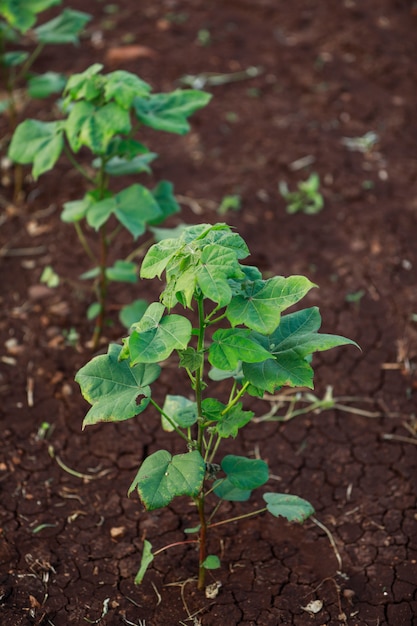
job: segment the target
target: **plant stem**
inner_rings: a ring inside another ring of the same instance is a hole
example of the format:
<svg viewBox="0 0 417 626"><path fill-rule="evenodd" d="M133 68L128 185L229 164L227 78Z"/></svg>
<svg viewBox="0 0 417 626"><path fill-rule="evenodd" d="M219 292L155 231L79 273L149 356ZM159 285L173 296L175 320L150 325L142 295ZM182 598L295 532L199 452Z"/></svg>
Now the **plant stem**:
<svg viewBox="0 0 417 626"><path fill-rule="evenodd" d="M74 222L74 226L79 240L83 248L87 255L93 262L93 263L97 264L97 260L88 243L84 234L82 230L81 224L78 222Z"/></svg>
<svg viewBox="0 0 417 626"><path fill-rule="evenodd" d="M108 282L106 271L108 246L107 242L105 225L102 225L99 231L100 241L100 256L98 286L97 292L100 309L99 314L96 320L96 323L92 340L92 345L93 351L97 349L99 341L103 331L105 319Z"/></svg>
<svg viewBox="0 0 417 626"><path fill-rule="evenodd" d="M203 590L205 585L205 569L203 565L206 557L206 538L207 524L205 514L205 497L203 487L196 501L200 521L199 542L199 559L198 590ZM195 392L197 408L197 449L203 457L204 433L202 407L202 386L204 371L204 360L196 371L195 378ZM199 330L197 346L197 352L202 353L204 349L205 325L203 295L196 296L198 307Z"/></svg>
<svg viewBox="0 0 417 626"><path fill-rule="evenodd" d="M212 528L218 526L248 518L263 513L268 510L266 506L264 508L256 510L246 514L241 515L231 518L217 522L208 525L208 528Z"/></svg>
<svg viewBox="0 0 417 626"><path fill-rule="evenodd" d="M181 431L175 423L151 397L150 400L150 404L152 404L157 410L160 414L162 416L169 422L172 427L177 433L179 435L188 443L190 443L190 441L188 437Z"/></svg>
<svg viewBox="0 0 417 626"><path fill-rule="evenodd" d="M108 281L106 270L107 266L108 244L106 228L106 223L99 228L100 246L99 270L98 287L98 298L100 310L96 323L92 340L92 344L93 350L97 349L99 341L103 331L105 321ZM103 199L108 185L107 177L105 171L105 163L102 159L101 167L98 176L98 182L97 187L99 194L99 200Z"/></svg>

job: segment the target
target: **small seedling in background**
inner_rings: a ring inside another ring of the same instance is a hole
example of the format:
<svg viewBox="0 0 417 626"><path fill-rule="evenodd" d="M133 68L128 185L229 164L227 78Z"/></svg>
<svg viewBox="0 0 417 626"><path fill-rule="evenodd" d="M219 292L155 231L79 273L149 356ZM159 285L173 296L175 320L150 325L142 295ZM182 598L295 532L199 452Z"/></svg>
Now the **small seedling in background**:
<svg viewBox="0 0 417 626"><path fill-rule="evenodd" d="M294 522L302 522L314 512L312 504L294 494L267 492L263 494L264 507L241 515L213 522L223 502L243 502L249 500L252 491L265 485L269 479L268 465L263 460L228 454L219 460L218 455L224 440L236 437L240 429L255 419L252 411L244 409L242 400L248 395L260 398L286 387L313 387L313 370L310 364L312 353L355 342L343 337L318 333L321 323L318 308L314 307L283 315L286 309L298 303L315 285L304 276L277 276L264 280L258 268L240 264L250 254L245 241L226 224L186 227L179 237L161 241L150 248L142 262L141 277L147 279L160 278L165 271L166 283L159 301L150 304L140 321L132 326L130 335L123 340L123 346L111 344L106 355L96 356L77 373L76 379L86 400L92 405L84 420L83 427L101 422L120 422L137 416L150 406L157 410L163 430L178 434L184 445L184 453L174 455L163 449L153 452L144 459L129 489L129 494L136 490L147 511L165 507L177 496L186 496L194 502L198 516L198 523L185 531L189 539L154 550L150 541L145 539L141 565L134 582L140 584L153 558L173 545L192 544L199 549L198 588L204 590L206 570L220 567L218 555L207 554L207 538L211 528L267 512ZM170 358L188 374L189 384L185 395L167 395L162 405L153 398L151 385L159 378L162 362ZM178 305L191 313L191 319L198 320L195 328L187 315L170 313ZM217 381L222 381L222 398L216 397ZM230 387L225 400L223 396L226 383Z"/></svg>
<svg viewBox="0 0 417 626"><path fill-rule="evenodd" d="M319 213L323 209L324 203L323 197L320 191L320 180L318 174L312 173L306 181L299 181L296 192L290 192L285 181L279 182L279 190L287 205L286 209L288 214L294 214L298 212L302 212L310 215Z"/></svg>
<svg viewBox="0 0 417 626"><path fill-rule="evenodd" d="M211 35L209 30L207 29L200 29L197 34L197 41L200 46L205 47L209 46L211 42Z"/></svg>
<svg viewBox="0 0 417 626"><path fill-rule="evenodd" d="M51 288L57 287L60 283L60 279L59 275L55 272L51 266L46 266L43 271L40 278L41 283L46 285Z"/></svg>
<svg viewBox="0 0 417 626"><path fill-rule="evenodd" d="M353 138L343 137L342 139L342 143L348 150L353 151L357 151L363 153L367 153L371 151L379 140L379 136L374 131L370 131L360 137L351 137Z"/></svg>
<svg viewBox="0 0 417 626"><path fill-rule="evenodd" d="M362 299L365 295L365 291L362 289L355 292L348 293L345 297L346 302L359 304Z"/></svg>
<svg viewBox="0 0 417 626"><path fill-rule="evenodd" d="M223 216L230 210L237 211L241 210L241 197L238 195L227 195L223 197L223 198L217 210L218 215Z"/></svg>
<svg viewBox="0 0 417 626"><path fill-rule="evenodd" d="M27 88L26 98L45 98L52 94L61 92L67 80L63 75L50 71L40 75L30 74L33 65L45 46L55 44L78 44L80 34L85 26L91 19L90 14L66 8L56 17L41 24L37 24L39 15L49 8L61 4L61 0L42 0L41 2L32 0L0 0L0 51L1 83L6 97L0 101L0 113L7 112L9 120L10 133L14 133L18 120L18 109L23 106L21 91L17 97L17 88L23 86ZM21 193L22 181L21 169L17 167L15 173L15 187L14 194L17 201ZM32 52L28 52L26 48L29 42L35 46Z"/></svg>
<svg viewBox="0 0 417 626"><path fill-rule="evenodd" d="M134 74L120 70L106 74L102 74L103 65L95 64L82 73L71 76L63 92L63 119L47 122L29 119L18 126L13 136L9 151L10 159L21 164L32 164L32 174L35 180L44 173L53 169L63 151L75 169L87 183L90 188L83 198L66 202L61 217L63 221L74 225L81 244L94 267L80 276L94 281L97 300L89 309L88 319L96 318L96 326L91 345L96 348L104 327L109 282L114 281L133 283L137 282L137 265L131 260L117 260L109 267L109 257L116 236L123 227L136 239L144 234L149 225L157 225L179 210L170 181L162 181L152 190L137 182L117 192L112 189L116 177L125 175L151 173L150 163L158 156L137 140L138 129L143 125L158 131L183 134L189 131L188 117L208 103L211 96L198 90L177 90L167 93L152 94L150 85ZM98 250L91 246L85 234L85 224L98 232ZM80 151L87 148L94 159L87 168L79 159Z"/></svg>

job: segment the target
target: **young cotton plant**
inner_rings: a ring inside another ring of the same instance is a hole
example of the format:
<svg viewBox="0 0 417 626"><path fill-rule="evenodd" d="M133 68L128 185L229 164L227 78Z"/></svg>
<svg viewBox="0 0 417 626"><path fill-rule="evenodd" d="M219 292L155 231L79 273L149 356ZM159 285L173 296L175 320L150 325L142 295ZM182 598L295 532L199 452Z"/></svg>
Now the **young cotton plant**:
<svg viewBox="0 0 417 626"><path fill-rule="evenodd" d="M30 70L46 45L65 44L78 44L80 34L85 26L91 19L91 15L68 8L52 19L39 23L39 16L49 8L62 4L61 0L0 0L0 84L5 97L0 99L0 113L7 112L11 134L15 131L18 119L18 110L26 98L45 98L53 93L61 92L66 82L65 76L54 71L49 71L37 76ZM19 200L22 184L21 168L15 167L14 198ZM22 97L22 84L26 89ZM28 45L32 45L32 51L27 50Z"/></svg>
<svg viewBox="0 0 417 626"><path fill-rule="evenodd" d="M163 428L177 434L184 441L184 453L172 455L168 450L159 450L144 459L131 485L129 492L137 491L147 511L167 506L176 496L188 496L196 504L199 525L184 532L197 536L182 543L196 543L199 551L198 588L204 589L206 569L219 567L219 557L207 554L207 534L212 527L265 512L301 523L314 512L312 505L298 496L267 491L263 496L264 508L227 520L212 521L221 501L247 501L254 490L266 484L269 476L267 463L262 460L233 455L219 456L223 441L238 434L239 430L252 421L255 413L244 409L242 401L246 394L258 397L276 392L284 386L313 388L313 370L309 360L312 353L355 342L340 336L319 333L321 320L318 308L312 307L283 315L284 311L301 300L315 285L304 276L277 276L264 280L258 268L240 263L249 253L245 241L225 224L186 227L180 238L163 240L150 248L142 262L141 277L147 279L160 278L165 271L166 284L159 301L152 303L121 345L110 345L107 354L95 357L77 373L76 379L86 400L92 405L84 420L84 427L99 422L119 422L140 415L150 404L161 416ZM188 375L190 386L185 395L168 395L161 407L152 396L152 385L159 377L162 362L171 357ZM154 551L150 542L145 540L141 566L135 580L140 583L149 564L157 554L170 546ZM228 398L216 396L216 380L230 381ZM184 315L170 312L178 305L190 314ZM199 320L194 327L189 317Z"/></svg>
<svg viewBox="0 0 417 626"><path fill-rule="evenodd" d="M113 191L114 180L119 176L152 172L149 165L158 155L137 140L137 133L141 126L147 126L155 130L184 135L189 130L188 117L207 104L212 96L197 90L177 90L167 93L152 94L150 85L134 74L120 70L106 74L102 73L102 65L94 64L84 72L70 77L63 92L64 119L47 122L28 119L16 128L8 154L13 161L23 164L32 164L32 174L35 180L42 174L53 169L63 151L74 167L88 183L89 189L81 199L66 202L61 216L63 221L74 224L81 243L95 266L81 277L95 279L97 300L89 310L89 317L96 320L96 328L92 343L96 347L104 326L109 281L137 282L137 266L130 260L118 260L108 268L109 252L119 231L124 228L136 239L144 233L148 226L158 224L179 210L170 181L162 181L152 190L137 182L119 191ZM98 250L92 247L84 231L85 224L98 232ZM93 158L91 167L84 167L77 156L87 147Z"/></svg>

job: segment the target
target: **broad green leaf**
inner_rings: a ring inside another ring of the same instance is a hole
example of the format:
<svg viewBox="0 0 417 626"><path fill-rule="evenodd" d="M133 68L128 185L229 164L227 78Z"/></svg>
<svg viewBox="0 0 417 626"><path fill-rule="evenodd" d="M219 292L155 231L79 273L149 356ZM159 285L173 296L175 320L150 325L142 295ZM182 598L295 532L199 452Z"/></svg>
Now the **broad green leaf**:
<svg viewBox="0 0 417 626"><path fill-rule="evenodd" d="M54 93L60 93L65 86L67 79L65 75L55 72L50 71L38 76L33 76L28 79L27 83L29 95L33 98L40 98L38 99L46 98Z"/></svg>
<svg viewBox="0 0 417 626"><path fill-rule="evenodd" d="M226 311L226 315L233 326L242 324L263 334L270 334L276 329L280 322L280 313L300 300L315 285L304 276L293 276L286 278L277 276L265 281L257 280L246 286L242 293L233 297Z"/></svg>
<svg viewBox="0 0 417 626"><path fill-rule="evenodd" d="M93 198L88 194L86 194L83 199L79 200L72 201L64 203L63 208L64 206L61 216L62 221L69 223L77 222L86 217L87 212L94 203Z"/></svg>
<svg viewBox="0 0 417 626"><path fill-rule="evenodd" d="M227 455L222 459L221 466L231 484L236 487L243 490L252 490L261 486L267 482L269 477L268 466L262 459L250 459L245 457L232 455Z"/></svg>
<svg viewBox="0 0 417 626"><path fill-rule="evenodd" d="M157 130L180 134L184 134L188 132L190 127L186 119L192 114L199 109L207 105L211 98L211 95L197 90L176 90L166 94L155 94L151 95L147 98L136 98L133 104L137 118L145 125Z"/></svg>
<svg viewBox="0 0 417 626"><path fill-rule="evenodd" d="M69 100L79 100L83 99L90 100L94 100L101 92L102 79L99 75L104 66L98 63L95 63L87 68L84 72L72 75L68 80L64 93L68 101Z"/></svg>
<svg viewBox="0 0 417 626"><path fill-rule="evenodd" d="M219 329L213 335L213 341L209 349L209 362L215 367L222 370L234 370L237 366L239 361L250 363L255 363L264 361L270 358L271 354L265 348L252 338L252 332L247 329Z"/></svg>
<svg viewBox="0 0 417 626"><path fill-rule="evenodd" d="M180 224L173 228L153 227L149 227L153 235L155 242L160 242L167 239L178 239L183 234L184 229L188 227L184 224Z"/></svg>
<svg viewBox="0 0 417 626"><path fill-rule="evenodd" d="M166 419L162 414L162 429L171 433L174 429L172 422L180 428L188 428L197 422L197 407L196 403L183 396L171 395L168 394L165 398L163 409L164 412L171 420Z"/></svg>
<svg viewBox="0 0 417 626"><path fill-rule="evenodd" d="M166 268L167 265L178 250L178 240L171 238L169 239L165 239L151 246L144 258L141 267L140 274L141 278L146 278L150 279L156 277L160 278L162 273Z"/></svg>
<svg viewBox="0 0 417 626"><path fill-rule="evenodd" d="M156 308L157 303L152 303L140 322L136 326L128 340L129 351L132 364L141 363L153 363L162 361L169 357L173 350L186 348L191 337L192 329L192 325L188 319L179 315L168 315L161 318L158 311L154 320L150 315Z"/></svg>
<svg viewBox="0 0 417 626"><path fill-rule="evenodd" d="M284 386L314 388L313 381L314 371L305 359L295 354L287 353L276 359L268 359L261 363L243 363L242 368L245 379L258 389L273 393L278 389Z"/></svg>
<svg viewBox="0 0 417 626"><path fill-rule="evenodd" d="M150 386L158 377L160 373L160 367L156 364L140 364L133 367L126 361L120 361L121 346L114 344L110 344L107 354L95 357L79 370L75 378L81 388L82 395L92 406L84 419L83 427L100 422L116 422L126 420L143 412L149 403L151 394ZM140 395L140 403L136 402Z"/></svg>
<svg viewBox="0 0 417 626"><path fill-rule="evenodd" d="M197 281L200 288L205 297L217 303L222 307L226 305L230 302L232 295L231 289L226 279L241 271L234 251L217 244L208 244L203 249L201 255L201 259L197 273Z"/></svg>
<svg viewBox="0 0 417 626"><path fill-rule="evenodd" d="M159 206L161 213L159 217L150 222L152 226L159 224L164 221L170 216L179 212L180 208L178 202L177 202L173 193L173 184L168 181L164 180L159 182L157 186L152 190L152 194Z"/></svg>
<svg viewBox="0 0 417 626"><path fill-rule="evenodd" d="M342 336L327 334L321 334L317 332L321 325L321 318L319 310L316 306L283 316L280 326L271 334L269 339L271 350L275 355L291 350L304 357L316 351L324 351L342 345L353 345L358 347L355 342Z"/></svg>
<svg viewBox="0 0 417 626"><path fill-rule="evenodd" d="M0 55L0 64L5 67L15 67L24 63L27 58L29 57L29 53L22 51L14 51L8 52Z"/></svg>
<svg viewBox="0 0 417 626"><path fill-rule="evenodd" d="M220 415L217 422L214 427L217 434L223 438L236 437L240 428L244 427L251 420L254 415L253 411L243 411L241 402L234 406L222 416Z"/></svg>
<svg viewBox="0 0 417 626"><path fill-rule="evenodd" d="M214 367L210 368L208 375L211 380L216 381L220 381L225 380L229 378L233 378L238 381L241 381L243 377L242 365L240 361L234 370L222 370L218 368Z"/></svg>
<svg viewBox="0 0 417 626"><path fill-rule="evenodd" d="M203 366L204 362L204 355L202 352L198 352L192 347L188 347L184 350L179 350L178 352L180 360L179 366L188 369L192 374L198 369Z"/></svg>
<svg viewBox="0 0 417 626"><path fill-rule="evenodd" d="M18 126L13 135L8 154L9 158L13 161L24 164L33 163L32 174L35 180L43 173L52 169L57 161L64 147L64 142L62 128L62 122L43 122L35 120L26 120Z"/></svg>
<svg viewBox="0 0 417 626"><path fill-rule="evenodd" d="M61 0L0 0L0 13L9 23L12 26L22 33L24 33L36 23L36 18L37 14L53 6L61 3Z"/></svg>
<svg viewBox="0 0 417 626"><path fill-rule="evenodd" d="M111 102L101 106L95 106L92 102L81 101L75 103L71 109L65 124L65 128L69 143L73 152L78 152L82 146L87 146L95 155L101 155L105 153L112 138L119 133L127 133L131 130L130 118L128 112L115 103Z"/></svg>
<svg viewBox="0 0 417 626"><path fill-rule="evenodd" d="M59 16L41 25L34 29L35 36L40 43L47 44L65 44L69 43L76 44L79 40L79 34L84 27L93 17L86 13L67 8L63 10Z"/></svg>
<svg viewBox="0 0 417 626"><path fill-rule="evenodd" d="M88 224L97 231L104 225L115 211L116 205L116 197L110 197L99 201L92 200L87 209L86 214L86 219Z"/></svg>
<svg viewBox="0 0 417 626"><path fill-rule="evenodd" d="M276 517L284 517L289 521L302 523L315 512L311 504L307 501L299 497L294 495L274 493L270 492L262 495L267 504L267 508L270 513Z"/></svg>
<svg viewBox="0 0 417 626"><path fill-rule="evenodd" d="M208 555L205 559L202 564L202 566L206 569L212 570L220 568L221 564L219 558L215 555Z"/></svg>
<svg viewBox="0 0 417 626"><path fill-rule="evenodd" d="M200 492L203 484L205 473L205 461L197 450L188 453L172 456L168 451L160 450L145 458L129 490L129 494L136 489L146 509L152 510L166 506L172 501L174 497L184 495L196 498Z"/></svg>
<svg viewBox="0 0 417 626"><path fill-rule="evenodd" d="M101 304L97 302L93 302L88 308L86 314L87 320L91 321L96 319L100 313L101 309Z"/></svg>
<svg viewBox="0 0 417 626"><path fill-rule="evenodd" d="M106 173L114 176L135 174L144 172L150 174L152 169L148 165L157 157L157 153L147 152L148 153L136 156L129 160L125 158L117 156L113 157L108 161L106 163L104 168ZM99 168L101 163L101 159L93 160L93 166Z"/></svg>
<svg viewBox="0 0 417 626"><path fill-rule="evenodd" d="M116 204L114 211L115 215L119 221L132 235L135 239L145 232L147 224L158 218L161 213L159 205L149 190L141 184L134 184L114 196Z"/></svg>
<svg viewBox="0 0 417 626"><path fill-rule="evenodd" d="M252 338L270 352L273 358L260 364L243 363L243 372L246 379L256 387L260 388L272 393L278 388L284 386L304 386L312 389L314 373L306 359L314 352L326 350L342 345L358 345L353 341L337 335L318 334L321 323L321 318L317 306L283 316L277 329L267 337L254 332Z"/></svg>
<svg viewBox="0 0 417 626"><path fill-rule="evenodd" d="M241 502L249 500L251 494L251 490L241 489L233 485L229 479L225 478L226 479L221 479L216 482L213 490L216 496L224 500L230 501Z"/></svg>
<svg viewBox="0 0 417 626"><path fill-rule="evenodd" d="M128 305L124 306L121 310L119 316L120 321L125 328L129 329L132 325L136 323L141 319L145 312L148 307L148 302L142 299L137 299Z"/></svg>
<svg viewBox="0 0 417 626"><path fill-rule="evenodd" d="M249 254L248 248L245 242L239 234L231 231L231 229L227 224L219 223L214 225L204 224L190 228L190 234L192 233L194 228L204 231L199 235L195 234L194 237L201 242L202 248L211 243L219 245L229 250L233 250L237 259L241 259L246 258Z"/></svg>
<svg viewBox="0 0 417 626"><path fill-rule="evenodd" d="M152 545L149 541L145 539L144 542L142 555L140 568L139 569L134 580L134 583L139 585L142 582L146 572L151 562L153 561L154 557L152 553Z"/></svg>
<svg viewBox="0 0 417 626"><path fill-rule="evenodd" d="M128 109L132 106L135 97L145 97L150 93L151 89L150 85L132 73L122 70L117 70L106 75L104 90L106 101L113 100L123 108Z"/></svg>
<svg viewBox="0 0 417 626"><path fill-rule="evenodd" d="M106 269L106 274L107 278L111 281L121 282L136 283L138 280L138 267L135 263L122 260L116 260L114 266Z"/></svg>

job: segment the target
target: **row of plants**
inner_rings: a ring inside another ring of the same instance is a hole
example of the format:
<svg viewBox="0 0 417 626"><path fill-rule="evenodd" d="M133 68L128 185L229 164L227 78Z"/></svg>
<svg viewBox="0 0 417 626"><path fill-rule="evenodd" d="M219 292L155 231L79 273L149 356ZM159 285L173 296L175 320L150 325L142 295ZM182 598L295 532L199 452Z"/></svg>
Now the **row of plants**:
<svg viewBox="0 0 417 626"><path fill-rule="evenodd" d="M122 70L104 73L102 64L95 64L64 81L58 119L45 121L26 119L15 128L8 153L14 164L31 165L33 179L53 170L63 154L83 181L84 195L64 202L61 221L72 224L92 265L80 278L92 280L96 296L88 311L88 318L96 321L91 348L97 349L105 325L109 286L114 280L134 284L139 276L134 247L128 256L109 265L116 239L125 230L135 241L150 229L156 241L146 253L140 269L140 279L165 279L159 301L149 304L140 299L127 304L123 317L130 332L121 344L110 344L107 354L93 357L75 376L84 397L92 405L84 420L84 426L105 422L119 422L134 418L152 407L163 429L177 435L183 441L184 453L172 455L169 450L158 450L143 460L128 492L137 492L147 511L168 506L175 497L185 496L195 503L197 514L196 525L184 530L188 538L178 543L194 545L198 551L198 589L205 589L205 570L220 567L219 556L207 553L207 538L211 528L265 512L301 523L314 512L312 504L295 495L266 491L262 496L266 506L232 518L217 520L223 501L246 502L254 490L264 487L269 481L269 468L264 460L228 454L219 458L224 442L254 420L255 414L243 406L248 396L259 398L287 387L313 387L312 353L355 342L340 336L318 333L322 321L317 307L289 312L315 285L302 276L264 278L258 268L241 262L250 254L245 241L225 223L189 225L173 231L155 228L179 210L171 181L162 180L152 189L137 181L120 190L117 178L149 174L156 155L139 139L142 126L161 132L184 134L189 131L189 117L210 102L210 95L197 89L177 89L167 93L153 93L150 85L138 76ZM6 17L11 28L23 34L33 27L37 14L60 0L21 1L26 11L18 12L13 1L0 0L0 14ZM157 404L152 392L167 359L186 372L189 387ZM44 45L46 31L68 31L76 16L65 11L64 16L32 30ZM140 583L154 557L170 546L155 549L146 539L136 582ZM313 202L312 212L321 209L316 179L310 187L303 190ZM72 42L89 18L78 15L77 29L72 31ZM37 52L20 58L25 73ZM219 393L218 381L230 384L227 397ZM3 63L12 69L19 64L3 53ZM12 41L11 30L3 28L3 41ZM12 95L14 82L9 80Z"/></svg>

